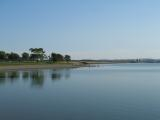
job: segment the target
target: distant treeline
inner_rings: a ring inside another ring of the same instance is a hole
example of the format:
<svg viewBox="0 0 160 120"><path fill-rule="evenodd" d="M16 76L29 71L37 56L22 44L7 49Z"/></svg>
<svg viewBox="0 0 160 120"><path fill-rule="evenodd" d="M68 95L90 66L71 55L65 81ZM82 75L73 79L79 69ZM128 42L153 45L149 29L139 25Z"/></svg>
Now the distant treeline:
<svg viewBox="0 0 160 120"><path fill-rule="evenodd" d="M46 55L44 50L42 49L44 48L31 48L29 49L30 53L26 52L23 52L20 56L19 54L14 52L8 53L4 51L0 51L0 60L3 61L42 61L46 60L55 62L58 61L71 61L71 59L70 55L64 55L64 56L58 53L56 53L52 52L51 55L48 56Z"/></svg>
<svg viewBox="0 0 160 120"><path fill-rule="evenodd" d="M142 58L138 59L119 59L105 60L94 60L86 59L80 60L81 62L94 63L160 63L160 59L155 59L145 58Z"/></svg>

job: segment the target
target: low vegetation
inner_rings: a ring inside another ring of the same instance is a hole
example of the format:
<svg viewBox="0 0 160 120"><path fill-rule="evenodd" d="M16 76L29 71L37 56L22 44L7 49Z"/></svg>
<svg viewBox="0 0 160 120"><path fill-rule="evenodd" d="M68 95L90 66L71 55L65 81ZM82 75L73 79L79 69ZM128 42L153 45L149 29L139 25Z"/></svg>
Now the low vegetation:
<svg viewBox="0 0 160 120"><path fill-rule="evenodd" d="M64 55L64 56L61 54L52 52L48 57L46 54L46 53L43 48L30 48L29 51L31 52L23 52L20 56L19 54L14 52L8 53L4 51L0 51L0 63L1 65L10 64L15 64L13 65L20 64L40 64L57 63L67 63L72 60L71 59L70 55Z"/></svg>

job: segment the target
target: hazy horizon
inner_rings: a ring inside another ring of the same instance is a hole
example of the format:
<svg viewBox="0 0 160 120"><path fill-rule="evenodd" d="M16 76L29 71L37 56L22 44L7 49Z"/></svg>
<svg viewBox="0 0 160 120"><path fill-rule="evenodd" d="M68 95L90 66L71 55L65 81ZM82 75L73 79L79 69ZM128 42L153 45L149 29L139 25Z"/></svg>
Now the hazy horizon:
<svg viewBox="0 0 160 120"><path fill-rule="evenodd" d="M20 0L0 0L0 38L1 42L0 46L0 50L4 50L10 52L12 51L20 53L26 51L30 48L38 47L42 47L48 53L54 52L58 52L64 54L70 54L73 59L119 59L142 58L160 58L160 48L159 46L160 42L159 37L160 39L159 29L160 31L160 7L160 1L156 0L153 1L149 0L137 0L133 1L127 0L81 0L34 0L26 0L28 1Z"/></svg>

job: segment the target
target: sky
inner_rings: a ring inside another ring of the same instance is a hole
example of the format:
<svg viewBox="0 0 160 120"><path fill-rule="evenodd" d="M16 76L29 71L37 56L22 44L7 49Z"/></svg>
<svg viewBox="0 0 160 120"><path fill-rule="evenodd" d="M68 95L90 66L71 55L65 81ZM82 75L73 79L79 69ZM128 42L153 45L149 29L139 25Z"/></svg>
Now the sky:
<svg viewBox="0 0 160 120"><path fill-rule="evenodd" d="M139 58L160 58L160 0L0 0L0 50L4 50L8 52L14 51L20 54L25 51L29 52L29 48L44 48L47 53L56 52L64 54L70 54L73 59L116 59Z"/></svg>

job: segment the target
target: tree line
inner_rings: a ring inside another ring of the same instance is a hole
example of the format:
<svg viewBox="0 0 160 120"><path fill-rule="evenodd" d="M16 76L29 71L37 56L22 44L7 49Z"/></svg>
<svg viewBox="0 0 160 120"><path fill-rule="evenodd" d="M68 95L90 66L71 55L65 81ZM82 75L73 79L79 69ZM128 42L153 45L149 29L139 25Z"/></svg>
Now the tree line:
<svg viewBox="0 0 160 120"><path fill-rule="evenodd" d="M4 51L0 51L0 60L3 61L42 61L46 60L55 62L60 61L71 61L71 56L69 55L64 55L64 56L58 53L56 53L52 52L51 55L48 56L44 53L46 53L43 48L31 48L29 49L30 53L26 52L23 52L20 56L19 54L14 52L8 53Z"/></svg>

